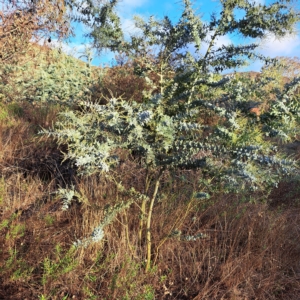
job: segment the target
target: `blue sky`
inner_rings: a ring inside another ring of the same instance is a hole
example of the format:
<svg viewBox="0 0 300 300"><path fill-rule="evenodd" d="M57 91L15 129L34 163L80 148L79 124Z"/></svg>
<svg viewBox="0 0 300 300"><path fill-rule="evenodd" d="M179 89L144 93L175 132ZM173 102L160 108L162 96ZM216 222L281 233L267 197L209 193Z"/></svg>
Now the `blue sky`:
<svg viewBox="0 0 300 300"><path fill-rule="evenodd" d="M123 30L128 33L135 30L132 18L135 15L139 15L147 19L152 15L157 18L161 18L167 14L173 21L179 20L183 6L182 2L179 0L122 0L118 7L118 11L121 18ZM283 39L278 40L271 36L266 40L263 41L259 50L262 54L272 57L281 56L300 56L300 29L295 36L289 36ZM220 2L217 0L194 0L193 3L197 13L200 15L202 20L208 20L212 12L220 11ZM87 31L82 25L76 25L76 37L72 38L65 48L67 52L79 56L78 52L82 52L84 48L84 44L88 45L89 41L83 38L83 34ZM113 53L103 53L100 57L96 57L93 61L93 65L102 65L109 64L113 61L114 55ZM224 36L218 40L218 44L241 43L246 41L239 40L237 36ZM259 71L261 65L258 61L249 66L247 69ZM269 0L251 0L262 3Z"/></svg>

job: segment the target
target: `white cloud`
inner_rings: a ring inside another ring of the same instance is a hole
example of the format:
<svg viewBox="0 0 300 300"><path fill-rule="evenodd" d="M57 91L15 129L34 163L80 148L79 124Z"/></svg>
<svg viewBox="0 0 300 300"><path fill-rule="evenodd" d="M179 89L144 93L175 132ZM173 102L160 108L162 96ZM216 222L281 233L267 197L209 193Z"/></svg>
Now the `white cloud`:
<svg viewBox="0 0 300 300"><path fill-rule="evenodd" d="M51 42L51 46L52 46L55 48L61 49L63 52L69 55L71 55L75 57L80 57L78 56L82 55L82 51L84 51L84 47L85 47L83 44L67 43L56 41L58 40L54 40Z"/></svg>
<svg viewBox="0 0 300 300"><path fill-rule="evenodd" d="M256 4L262 4L262 5L266 2L263 0L252 0L249 2L252 2Z"/></svg>
<svg viewBox="0 0 300 300"><path fill-rule="evenodd" d="M121 18L131 18L135 13L136 15L136 10L144 6L148 1L149 0L123 0L118 4L117 9L118 13Z"/></svg>
<svg viewBox="0 0 300 300"><path fill-rule="evenodd" d="M140 33L140 31L135 25L135 23L133 19L126 18L122 18L121 16L121 26L123 31L125 35L125 38L127 38L131 35L134 35Z"/></svg>
<svg viewBox="0 0 300 300"><path fill-rule="evenodd" d="M117 11L121 21L121 26L126 38L127 38L131 35L139 34L140 30L135 26L135 22L133 18L135 16L133 15L138 15L144 19L147 17L137 13L138 9L146 5L149 0L121 0L117 7Z"/></svg>
<svg viewBox="0 0 300 300"><path fill-rule="evenodd" d="M90 44L86 44L80 43L82 44L71 42L73 43L67 43L53 39L52 39L51 43L47 45L49 45L53 48L59 49L66 54L82 60L85 61L87 61L85 53L86 54L87 49L91 48L91 46Z"/></svg>
<svg viewBox="0 0 300 300"><path fill-rule="evenodd" d="M300 36L298 35L292 36L290 35L280 39L276 39L274 36L270 36L262 42L260 46L256 51L262 54L273 58L279 56L288 56L290 57L299 56L300 50ZM243 71L247 71L251 70L256 71L260 71L263 65L263 61L255 61L249 66L243 69Z"/></svg>
<svg viewBox="0 0 300 300"><path fill-rule="evenodd" d="M215 42L213 49L216 49L222 47L223 45L226 46L232 44L233 42L230 38L230 37L226 35L227 36L221 36L216 39ZM207 51L209 44L205 42L202 44L201 51L202 55L203 54ZM211 37L213 36L213 32L210 33Z"/></svg>
<svg viewBox="0 0 300 300"><path fill-rule="evenodd" d="M300 52L300 36L298 35L289 35L285 37L280 39L276 39L275 36L270 36L262 42L260 48L260 52L265 55L272 57L279 56L298 56Z"/></svg>
<svg viewBox="0 0 300 300"><path fill-rule="evenodd" d="M222 36L220 37L216 40L215 47L216 48L222 47L223 45L226 46L233 43L229 37L230 36Z"/></svg>
<svg viewBox="0 0 300 300"><path fill-rule="evenodd" d="M91 44L85 43L87 44L69 43L60 42L57 40L52 40L51 45L54 48L60 48L65 54L70 55L83 61L87 62L87 58L85 54L85 50L90 48L91 50ZM109 65L113 62L115 57L115 53L112 52L107 50L102 53L101 56L95 56L95 51L92 51L92 65L99 66L104 66Z"/></svg>

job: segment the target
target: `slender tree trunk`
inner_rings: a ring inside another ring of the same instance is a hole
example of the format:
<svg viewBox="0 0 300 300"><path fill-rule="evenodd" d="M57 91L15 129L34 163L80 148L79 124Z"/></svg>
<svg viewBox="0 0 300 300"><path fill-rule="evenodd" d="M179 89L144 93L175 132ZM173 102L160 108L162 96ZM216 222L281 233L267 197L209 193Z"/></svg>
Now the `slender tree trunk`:
<svg viewBox="0 0 300 300"><path fill-rule="evenodd" d="M151 250L152 246L151 241L151 225L152 215L154 204L155 198L156 198L160 182L163 172L163 170L161 170L159 175L157 179L156 178L155 186L152 198L150 202L149 213L148 211L147 222L146 230L147 250L147 262L146 266L145 271L148 272L151 266Z"/></svg>
<svg viewBox="0 0 300 300"><path fill-rule="evenodd" d="M139 231L138 236L140 246L142 242L143 233L143 231L146 221L145 223L146 208L146 204L147 200L142 200L141 208L140 221L139 227ZM147 173L145 181L145 190L144 194L147 195L149 188L151 180L151 175L150 177L147 170Z"/></svg>

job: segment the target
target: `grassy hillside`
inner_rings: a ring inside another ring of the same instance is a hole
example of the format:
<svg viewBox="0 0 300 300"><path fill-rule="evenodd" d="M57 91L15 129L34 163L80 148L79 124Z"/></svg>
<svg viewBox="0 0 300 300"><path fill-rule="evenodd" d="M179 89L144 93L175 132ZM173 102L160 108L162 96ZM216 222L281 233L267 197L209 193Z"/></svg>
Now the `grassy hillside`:
<svg viewBox="0 0 300 300"><path fill-rule="evenodd" d="M49 128L57 119L60 111L74 107L79 110L76 98L103 101L109 96L109 92L118 93L129 101L132 94L137 98L142 97L141 89L147 89L146 82L141 80L132 87L132 82L135 78L130 65L106 70L94 70L72 58L47 50L18 66L1 66L1 75L7 79L0 84L1 99L0 104L0 244L0 299L149 299L300 299L300 199L299 178L295 176L281 182L277 188L260 192L247 192L236 194L210 190L212 197L197 199L195 192L207 189L207 183L200 175L200 171L175 170L171 177L166 174L163 178L152 220L153 264L149 272L145 273L145 241L138 240L140 205L137 201L130 205L130 209L120 212L112 223L105 227L105 239L100 243L95 243L85 248L74 248L74 242L83 237L88 237L103 219L109 208L131 197L100 175L78 176L76 168L69 160L63 161L63 153L68 150L65 144L58 146L56 142L38 134L41 128ZM143 190L143 183L147 175L134 156L124 151L120 152L121 162L114 172L126 188L134 185L136 190ZM63 196L57 192L62 188L70 188L74 186L77 192L74 196L75 200L67 211L62 210ZM288 154L299 155L297 144L291 142ZM211 116L204 116L206 124L219 122ZM154 183L150 181L149 189L154 190Z"/></svg>

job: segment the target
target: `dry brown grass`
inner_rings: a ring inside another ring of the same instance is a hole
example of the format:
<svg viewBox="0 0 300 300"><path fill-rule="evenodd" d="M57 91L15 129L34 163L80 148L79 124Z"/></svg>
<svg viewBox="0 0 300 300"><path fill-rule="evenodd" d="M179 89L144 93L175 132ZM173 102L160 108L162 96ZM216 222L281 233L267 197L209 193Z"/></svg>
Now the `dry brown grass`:
<svg viewBox="0 0 300 300"><path fill-rule="evenodd" d="M133 100L137 102L141 102L146 97L142 94L145 92L149 92L151 88L150 84L142 77L135 73L135 66L143 67L138 60L135 62L129 60L112 67L108 67L104 69L104 75L101 79L100 83L95 85L94 88L92 100L96 102L105 103L112 97L118 98L120 97L127 101ZM152 81L159 87L159 76L154 73L149 75ZM155 90L151 92L157 92L157 88Z"/></svg>
<svg viewBox="0 0 300 300"><path fill-rule="evenodd" d="M180 299L185 294L188 300L192 295L195 299L298 299L300 290L299 279L299 247L298 243L299 235L299 210L294 209L279 213L270 211L267 205L236 205L232 199L223 198L205 212L199 215L197 225L191 224L189 228L193 227L207 234L209 238L192 242L178 242L170 241L162 247L159 261L166 262L161 264L161 269L167 272L172 269L172 274L168 279L174 283L167 288Z"/></svg>

